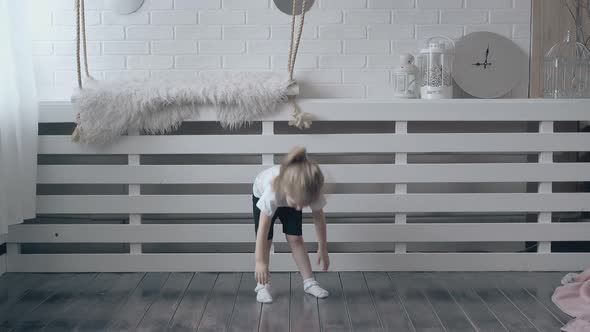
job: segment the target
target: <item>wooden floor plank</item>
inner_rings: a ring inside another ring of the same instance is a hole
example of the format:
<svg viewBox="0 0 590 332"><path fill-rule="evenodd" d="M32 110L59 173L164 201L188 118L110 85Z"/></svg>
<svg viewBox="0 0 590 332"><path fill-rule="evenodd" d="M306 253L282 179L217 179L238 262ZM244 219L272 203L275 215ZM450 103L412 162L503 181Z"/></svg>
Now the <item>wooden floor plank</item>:
<svg viewBox="0 0 590 332"><path fill-rule="evenodd" d="M438 316L447 332L476 332L475 327L466 314L463 309L459 306L443 284L437 280L434 273L406 273L407 277L411 278L413 282L419 284Z"/></svg>
<svg viewBox="0 0 590 332"><path fill-rule="evenodd" d="M170 331L187 332L191 332L196 331L204 311L206 305L218 275L217 273L197 273L193 278L183 297L181 302L176 311L170 324Z"/></svg>
<svg viewBox="0 0 590 332"><path fill-rule="evenodd" d="M240 331L249 332L258 331L262 305L256 301L256 295L254 291L256 284L253 273L250 272L242 274L234 311L228 330L234 332L242 332Z"/></svg>
<svg viewBox="0 0 590 332"><path fill-rule="evenodd" d="M93 301L92 308L93 308L86 317L81 318L74 329L80 331L103 331L104 327L109 323L111 317L130 295L142 280L145 275L144 273L122 273L119 278L106 292L102 293Z"/></svg>
<svg viewBox="0 0 590 332"><path fill-rule="evenodd" d="M499 290L490 288L484 289L475 289L478 294L486 303L508 330L512 332L536 332L538 331L526 317L520 313L516 307L511 303L507 299Z"/></svg>
<svg viewBox="0 0 590 332"><path fill-rule="evenodd" d="M60 273L58 274L54 274L44 281L33 287L15 302L11 306L5 313L0 320L0 329L7 330L15 328L24 317L56 293L64 284L76 279L76 274Z"/></svg>
<svg viewBox="0 0 590 332"><path fill-rule="evenodd" d="M231 273L227 274L207 273L147 273L143 279L141 273L72 274L70 279L63 279L67 274L7 274L0 277L0 324L0 330L27 331L99 331L167 330L178 331L258 331L377 331L438 331L519 332L556 331L570 319L552 304L550 297L564 273L543 272L489 273L353 273L321 273L316 276L321 285L330 291L331 297L319 301L303 292L300 274L273 274L272 291L275 303L263 307L255 301L253 273Z"/></svg>
<svg viewBox="0 0 590 332"><path fill-rule="evenodd" d="M358 331L383 331L383 327L381 323L371 296L366 284L363 274L360 272L344 272L340 274L343 290L344 297L347 305L353 330Z"/></svg>
<svg viewBox="0 0 590 332"><path fill-rule="evenodd" d="M74 279L67 283L63 283L58 286L55 293L31 312L22 316L20 321L16 325L14 332L35 331L40 331L56 316L67 309L76 299L82 290L97 277L98 273L84 273L77 275Z"/></svg>
<svg viewBox="0 0 590 332"><path fill-rule="evenodd" d="M385 330L393 332L414 332L415 330L401 301L395 289L392 286L391 281L386 272L366 272L364 274L368 288L375 304L376 309Z"/></svg>
<svg viewBox="0 0 590 332"><path fill-rule="evenodd" d="M105 328L105 331L133 331L137 326L149 308L159 295L161 289L170 275L170 273L147 273L125 302L118 308Z"/></svg>
<svg viewBox="0 0 590 332"><path fill-rule="evenodd" d="M506 329L491 310L487 306L475 291L469 287L466 287L464 283L453 277L453 273L438 273L436 276L438 280L442 282L453 298L468 316L470 320L477 328L481 332L492 332L507 331Z"/></svg>
<svg viewBox="0 0 590 332"><path fill-rule="evenodd" d="M0 277L0 317L7 317L14 304L22 297L34 287L43 283L51 277L51 274L35 273L6 273Z"/></svg>
<svg viewBox="0 0 590 332"><path fill-rule="evenodd" d="M318 299L320 325L322 331L352 331L345 302L340 279L338 273L316 273L316 279L320 284L323 287L330 292L330 296L324 299Z"/></svg>
<svg viewBox="0 0 590 332"><path fill-rule="evenodd" d="M204 314L198 327L198 331L225 331L231 318L234 308L241 275L240 273L220 273L214 287L210 298L206 306Z"/></svg>
<svg viewBox="0 0 590 332"><path fill-rule="evenodd" d="M37 285L51 276L51 274L37 273L6 273L0 276L0 303L5 303L10 300L21 296L33 286Z"/></svg>
<svg viewBox="0 0 590 332"><path fill-rule="evenodd" d="M533 324L540 332L547 332L558 331L563 325L549 310L534 297L519 285L515 280L516 279L514 275L502 273L493 273L489 275L495 280L497 286L500 290ZM534 277L529 280L534 283Z"/></svg>
<svg viewBox="0 0 590 332"><path fill-rule="evenodd" d="M520 312L500 290L496 288L494 278L488 273L481 273L462 273L455 275L459 278L458 282L462 282L467 285L473 288L486 304L491 309L508 331L515 332L538 332L534 325Z"/></svg>
<svg viewBox="0 0 590 332"><path fill-rule="evenodd" d="M550 311L554 316L564 324L570 321L573 318L566 314L553 303L551 299L555 289L561 285L561 280L567 272L538 272L533 276L527 275L524 288ZM515 273L516 277L525 273ZM536 281L534 283L530 282L531 279Z"/></svg>
<svg viewBox="0 0 590 332"><path fill-rule="evenodd" d="M514 283L524 289L539 302L552 313L554 317L564 324L571 320L573 318L562 312L552 301L551 297L555 289L561 285L561 279L567 272L514 272L510 274L510 278Z"/></svg>
<svg viewBox="0 0 590 332"><path fill-rule="evenodd" d="M300 273L291 273L290 321L290 332L311 332L320 331L320 325L318 309L318 299L304 292L302 278Z"/></svg>
<svg viewBox="0 0 590 332"><path fill-rule="evenodd" d="M172 273L162 288L158 297L152 304L140 322L135 331L162 331L166 329L174 314L180 302L185 291L195 273Z"/></svg>
<svg viewBox="0 0 590 332"><path fill-rule="evenodd" d="M44 327L43 331L73 331L78 324L92 315L96 305L102 294L107 293L114 283L115 283L121 278L121 274L113 273L101 273L86 287L81 291L75 302L65 310L57 315Z"/></svg>
<svg viewBox="0 0 590 332"><path fill-rule="evenodd" d="M443 326L434 309L422 291L421 285L412 281L411 276L408 280L408 275L396 272L392 273L388 273L394 286L400 295L403 304L407 311L413 325L417 332L421 332L425 331L432 332L436 331L441 332L445 331Z"/></svg>
<svg viewBox="0 0 590 332"><path fill-rule="evenodd" d="M273 273L271 277L271 293L273 297L273 303L263 305L261 314L259 331L263 332L282 331L289 331L289 314L290 278L290 273Z"/></svg>

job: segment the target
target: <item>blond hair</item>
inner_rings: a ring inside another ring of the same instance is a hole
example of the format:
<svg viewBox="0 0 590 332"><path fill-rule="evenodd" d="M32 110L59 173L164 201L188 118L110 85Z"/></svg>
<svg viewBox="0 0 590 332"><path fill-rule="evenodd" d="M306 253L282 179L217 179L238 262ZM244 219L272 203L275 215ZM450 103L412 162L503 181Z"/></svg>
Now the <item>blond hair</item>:
<svg viewBox="0 0 590 332"><path fill-rule="evenodd" d="M320 168L316 162L307 158L306 148L300 147L296 147L289 152L284 158L281 164L279 175L275 177L272 184L273 190L277 193L284 193L297 203L303 206L307 206L316 200L321 196L324 185L324 176Z"/></svg>

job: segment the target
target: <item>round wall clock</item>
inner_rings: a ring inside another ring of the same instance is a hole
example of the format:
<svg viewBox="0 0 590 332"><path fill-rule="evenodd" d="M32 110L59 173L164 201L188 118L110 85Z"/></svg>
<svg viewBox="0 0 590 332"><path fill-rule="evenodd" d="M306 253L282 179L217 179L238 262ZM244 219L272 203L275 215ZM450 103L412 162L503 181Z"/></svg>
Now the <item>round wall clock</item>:
<svg viewBox="0 0 590 332"><path fill-rule="evenodd" d="M505 95L517 86L526 74L528 63L527 57L517 44L509 39L497 34L489 32L475 32L465 36L456 43L456 51L453 66L453 78L459 87L472 96L480 98L497 98Z"/></svg>

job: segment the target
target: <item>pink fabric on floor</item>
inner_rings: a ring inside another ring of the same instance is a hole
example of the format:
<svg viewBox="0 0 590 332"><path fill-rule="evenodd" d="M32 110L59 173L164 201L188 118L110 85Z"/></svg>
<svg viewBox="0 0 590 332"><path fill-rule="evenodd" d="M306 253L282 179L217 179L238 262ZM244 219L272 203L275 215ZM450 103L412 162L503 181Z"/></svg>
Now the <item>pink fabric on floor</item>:
<svg viewBox="0 0 590 332"><path fill-rule="evenodd" d="M582 273L575 277L573 281L557 288L552 297L552 301L565 313L576 318L565 325L562 329L562 331L573 332L590 332L590 268Z"/></svg>

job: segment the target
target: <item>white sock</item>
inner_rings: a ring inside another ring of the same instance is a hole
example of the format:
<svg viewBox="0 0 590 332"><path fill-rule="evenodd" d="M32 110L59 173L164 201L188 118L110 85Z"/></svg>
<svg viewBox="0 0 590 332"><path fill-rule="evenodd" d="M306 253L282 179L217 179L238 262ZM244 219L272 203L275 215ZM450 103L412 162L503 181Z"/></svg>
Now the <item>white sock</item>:
<svg viewBox="0 0 590 332"><path fill-rule="evenodd" d="M258 283L255 289L256 294L257 292L256 300L260 303L272 303L273 299L270 293L270 284L263 285L263 284Z"/></svg>
<svg viewBox="0 0 590 332"><path fill-rule="evenodd" d="M308 278L303 281L304 290L305 292L314 296L321 299L325 298L329 296L329 292L321 287L320 287L318 282L313 278Z"/></svg>

